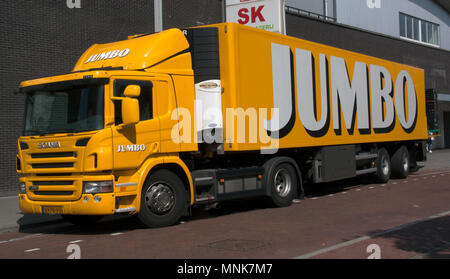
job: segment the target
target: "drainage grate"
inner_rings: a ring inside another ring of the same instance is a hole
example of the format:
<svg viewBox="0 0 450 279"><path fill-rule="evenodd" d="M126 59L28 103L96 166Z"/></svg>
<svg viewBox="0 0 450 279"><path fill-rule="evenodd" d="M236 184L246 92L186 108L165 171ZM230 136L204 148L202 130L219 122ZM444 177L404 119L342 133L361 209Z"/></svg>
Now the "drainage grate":
<svg viewBox="0 0 450 279"><path fill-rule="evenodd" d="M259 248L265 247L267 245L263 241L253 240L230 239L229 239L225 240L224 240L207 244L206 246L210 248L214 248L223 250L238 251L247 251Z"/></svg>

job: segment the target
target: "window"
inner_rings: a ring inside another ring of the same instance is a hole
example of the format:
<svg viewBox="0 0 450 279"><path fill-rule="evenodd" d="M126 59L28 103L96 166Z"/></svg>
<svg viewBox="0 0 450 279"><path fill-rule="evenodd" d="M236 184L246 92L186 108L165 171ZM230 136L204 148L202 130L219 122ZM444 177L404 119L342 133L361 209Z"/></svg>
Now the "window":
<svg viewBox="0 0 450 279"><path fill-rule="evenodd" d="M68 82L55 89L44 89L28 92L26 96L25 123L24 132L24 136L49 134L56 133L90 131L103 129L104 125L104 85L86 85L74 86Z"/></svg>
<svg viewBox="0 0 450 279"><path fill-rule="evenodd" d="M153 118L152 90L153 86L150 81L128 80L114 80L114 97L124 97L123 93L128 85L139 85L141 89L140 96L138 97L139 103L140 121L148 120ZM114 100L115 110L115 124L118 125L122 123L121 106L121 100Z"/></svg>
<svg viewBox="0 0 450 279"><path fill-rule="evenodd" d="M400 20L400 37L410 39L416 41L434 45L439 46L439 25L401 13L400 14L399 18Z"/></svg>

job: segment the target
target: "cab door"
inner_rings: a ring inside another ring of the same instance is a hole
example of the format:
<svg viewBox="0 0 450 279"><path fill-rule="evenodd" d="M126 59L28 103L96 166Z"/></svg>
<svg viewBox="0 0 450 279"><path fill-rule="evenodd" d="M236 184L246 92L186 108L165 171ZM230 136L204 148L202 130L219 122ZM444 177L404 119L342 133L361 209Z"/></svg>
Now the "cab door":
<svg viewBox="0 0 450 279"><path fill-rule="evenodd" d="M159 153L161 140L160 123L158 116L157 101L155 90L155 81L151 79L142 77L130 77L112 77L110 86L111 90L111 99L113 103L114 118L114 125L112 125L113 143L113 165L115 170L124 169L137 169L147 157ZM140 86L139 105L139 122L135 124L125 125L122 122L121 102L124 98L123 92L128 85L136 85Z"/></svg>

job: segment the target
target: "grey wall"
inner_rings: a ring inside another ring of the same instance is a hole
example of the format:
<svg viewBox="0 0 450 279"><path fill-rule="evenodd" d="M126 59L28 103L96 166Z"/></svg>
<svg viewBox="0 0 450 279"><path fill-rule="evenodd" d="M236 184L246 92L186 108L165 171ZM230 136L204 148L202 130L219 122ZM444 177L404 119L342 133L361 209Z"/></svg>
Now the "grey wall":
<svg viewBox="0 0 450 279"><path fill-rule="evenodd" d="M21 81L51 75L70 72L80 55L92 44L109 42L126 39L128 35L146 33L150 33L154 31L153 0L81 0L81 9L69 9L66 4L66 0L39 0L29 1L1 0L0 5L0 93L2 98L0 105L0 195L9 195L17 193L17 175L15 171L16 150L17 140L22 130L23 96L12 94ZM163 0L164 28L188 26L221 22L221 8L222 2L218 0Z"/></svg>
<svg viewBox="0 0 450 279"><path fill-rule="evenodd" d="M325 15L325 6L327 7L326 11L326 15L330 17L335 17L335 1L337 0L285 0L286 5L292 7L319 14L324 15Z"/></svg>
<svg viewBox="0 0 450 279"><path fill-rule="evenodd" d="M434 2L430 0L381 0L381 8L368 8L366 0L336 0L337 22L380 33L396 37L400 37L399 20L399 14L400 12L440 25L441 48L450 50L450 14Z"/></svg>

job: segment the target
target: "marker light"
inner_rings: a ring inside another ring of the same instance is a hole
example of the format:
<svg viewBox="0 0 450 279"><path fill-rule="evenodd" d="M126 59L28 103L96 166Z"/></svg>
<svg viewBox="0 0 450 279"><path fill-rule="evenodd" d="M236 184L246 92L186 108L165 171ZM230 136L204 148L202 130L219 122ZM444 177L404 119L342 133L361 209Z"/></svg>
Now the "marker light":
<svg viewBox="0 0 450 279"><path fill-rule="evenodd" d="M24 182L20 182L19 185L19 191L21 194L25 194L26 192L26 186Z"/></svg>
<svg viewBox="0 0 450 279"><path fill-rule="evenodd" d="M200 83L199 86L200 88L205 89L210 89L217 88L219 85L217 83L213 82L202 82L204 83Z"/></svg>

